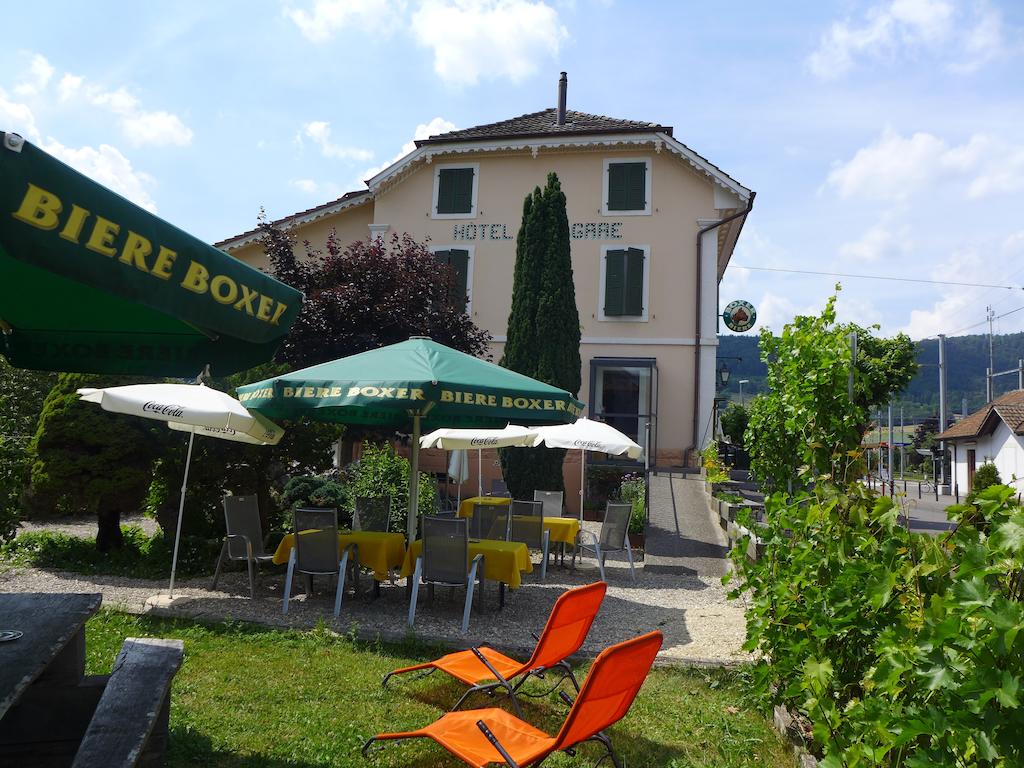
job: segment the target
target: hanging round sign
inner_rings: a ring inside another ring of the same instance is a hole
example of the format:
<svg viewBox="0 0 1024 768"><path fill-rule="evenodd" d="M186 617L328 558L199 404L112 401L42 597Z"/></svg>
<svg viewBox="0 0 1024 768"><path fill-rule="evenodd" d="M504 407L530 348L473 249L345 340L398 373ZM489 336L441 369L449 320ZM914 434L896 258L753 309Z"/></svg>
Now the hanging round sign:
<svg viewBox="0 0 1024 768"><path fill-rule="evenodd" d="M734 332L744 332L753 327L756 321L756 312L754 306L750 303L744 300L737 300L729 303L725 308L722 314L723 319L727 327Z"/></svg>

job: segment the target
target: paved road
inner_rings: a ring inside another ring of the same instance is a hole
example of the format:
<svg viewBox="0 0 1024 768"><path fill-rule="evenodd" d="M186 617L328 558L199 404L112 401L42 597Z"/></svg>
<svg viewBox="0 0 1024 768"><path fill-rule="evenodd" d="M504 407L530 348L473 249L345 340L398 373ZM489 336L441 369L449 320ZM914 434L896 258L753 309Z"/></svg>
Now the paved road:
<svg viewBox="0 0 1024 768"><path fill-rule="evenodd" d="M937 502L933 496L926 496L919 500L916 496L916 488L909 486L907 496L899 498L901 505L909 512L911 530L936 534L949 530L953 525L948 519L945 509L956 502L952 496L940 496Z"/></svg>

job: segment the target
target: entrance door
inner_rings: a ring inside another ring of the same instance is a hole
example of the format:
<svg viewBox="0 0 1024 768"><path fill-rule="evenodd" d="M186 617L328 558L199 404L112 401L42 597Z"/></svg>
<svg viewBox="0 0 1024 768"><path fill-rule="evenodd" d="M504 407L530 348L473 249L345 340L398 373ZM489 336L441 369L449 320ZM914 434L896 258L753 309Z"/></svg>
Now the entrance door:
<svg viewBox="0 0 1024 768"><path fill-rule="evenodd" d="M973 483L975 475L976 465L976 454L975 449L967 449L967 481L968 493L971 493L973 489Z"/></svg>

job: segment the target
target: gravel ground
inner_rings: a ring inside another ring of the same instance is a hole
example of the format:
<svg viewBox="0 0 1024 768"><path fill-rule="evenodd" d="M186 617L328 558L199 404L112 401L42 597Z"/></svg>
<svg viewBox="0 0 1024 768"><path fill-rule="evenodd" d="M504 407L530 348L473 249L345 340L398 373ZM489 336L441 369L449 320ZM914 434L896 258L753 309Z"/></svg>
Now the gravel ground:
<svg viewBox="0 0 1024 768"><path fill-rule="evenodd" d="M333 589L323 580L316 581L314 597L299 595L291 601L288 615L281 614L284 567L265 569L254 599L249 599L247 576L236 567L223 575L217 591L210 590L210 578L179 581L173 603L170 607L147 607L148 599L166 590L167 582L109 576L92 576L27 568L9 569L0 573L0 592L102 592L105 605L132 612L184 616L210 621L233 619L283 627L308 628L323 620L339 632L355 631L363 639L395 640L406 636L407 597L404 582L382 584L379 598L372 597L370 576L360 579L360 595L346 594L339 620L333 620ZM608 593L582 651L592 656L608 645L656 628L664 631L666 640L659 658L664 662L730 665L751 659L741 648L745 633L742 601L727 601L725 588L715 579L646 573L638 566L636 586L631 584L626 561L607 560ZM599 579L596 562L590 557L575 569L549 566L546 583L539 580L539 565L518 590L506 592L505 609L498 611L498 585L488 581L481 603L476 600L467 637L459 633L465 592L438 588L432 605L424 589L420 595L414 632L420 638L463 647L468 639L520 653L532 649L531 631L539 633L554 601L563 590ZM95 523L61 523L30 526L22 530L52 529L79 535L94 535ZM140 518L125 523L151 525L151 521Z"/></svg>

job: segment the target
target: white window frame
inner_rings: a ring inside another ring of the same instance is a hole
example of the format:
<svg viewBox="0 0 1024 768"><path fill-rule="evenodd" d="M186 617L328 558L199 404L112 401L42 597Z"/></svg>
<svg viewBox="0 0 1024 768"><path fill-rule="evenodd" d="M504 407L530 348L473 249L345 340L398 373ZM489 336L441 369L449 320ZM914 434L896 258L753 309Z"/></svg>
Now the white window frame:
<svg viewBox="0 0 1024 768"><path fill-rule="evenodd" d="M622 244L617 243L612 245L601 245L600 250L599 288L598 297L597 320L601 322L625 322L629 323L648 322L649 312L650 281L651 267L651 249L650 245ZM642 297L643 310L641 316L606 316L604 312L605 300L607 252L611 250L625 250L631 248L641 250L644 255L643 298Z"/></svg>
<svg viewBox="0 0 1024 768"><path fill-rule="evenodd" d="M456 243L447 245L430 245L429 249L432 254L441 251L447 251L453 249L465 250L468 251L467 282L467 291L466 314L472 318L473 281L475 257L475 245L463 243Z"/></svg>
<svg viewBox="0 0 1024 768"><path fill-rule="evenodd" d="M478 187L480 171L480 163L448 163L434 165L433 188L431 214L431 219L477 219L478 205ZM473 168L473 176L471 210L467 213L458 213L442 214L437 212L440 178L440 171L446 169L463 169Z"/></svg>
<svg viewBox="0 0 1024 768"><path fill-rule="evenodd" d="M610 157L603 160L603 178L601 208L601 215L608 216L629 216L652 215L652 161L650 157ZM630 211L616 210L608 210L609 180L609 166L612 164L633 163L644 162L646 167L645 178L645 208Z"/></svg>

